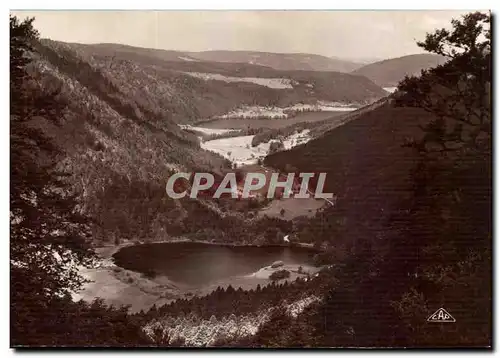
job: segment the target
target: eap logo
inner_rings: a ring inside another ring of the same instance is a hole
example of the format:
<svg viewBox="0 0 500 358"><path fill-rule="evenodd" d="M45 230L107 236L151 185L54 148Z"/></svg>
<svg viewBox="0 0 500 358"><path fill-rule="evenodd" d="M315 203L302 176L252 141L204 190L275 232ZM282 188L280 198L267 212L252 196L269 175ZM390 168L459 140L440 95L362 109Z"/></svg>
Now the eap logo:
<svg viewBox="0 0 500 358"><path fill-rule="evenodd" d="M447 323L450 322L456 322L455 318L443 308L440 308L430 316L427 320L429 322Z"/></svg>

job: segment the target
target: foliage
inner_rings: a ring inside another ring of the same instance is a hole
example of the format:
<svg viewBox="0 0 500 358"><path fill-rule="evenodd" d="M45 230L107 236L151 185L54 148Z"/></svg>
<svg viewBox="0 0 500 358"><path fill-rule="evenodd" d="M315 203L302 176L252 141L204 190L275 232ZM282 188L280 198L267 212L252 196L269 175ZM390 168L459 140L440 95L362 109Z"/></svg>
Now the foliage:
<svg viewBox="0 0 500 358"><path fill-rule="evenodd" d="M282 141L274 141L270 143L269 152L271 154L280 151L284 149L284 145Z"/></svg>
<svg viewBox="0 0 500 358"><path fill-rule="evenodd" d="M277 283L273 281L268 285L262 286L259 284L255 289L243 290L241 288L235 289L230 285L226 289L219 287L210 293L204 296L195 296L189 299L180 299L160 307L153 306L148 312L136 315L143 317L145 321L161 317L174 317L192 314L200 319L209 319L213 315L217 318L221 318L233 314L241 316L267 310L268 309L277 306L285 301L292 302L301 298L319 294L323 286L324 277L317 277L309 281L299 278L292 282Z"/></svg>
<svg viewBox="0 0 500 358"><path fill-rule="evenodd" d="M29 74L30 55L38 38L38 33L33 27L33 18L22 21L15 17L10 16L10 87L11 103L10 107L11 171L10 201L11 221L10 251L11 287L11 345L16 346L102 346L144 345L148 342L141 336L138 324L129 320L126 308L118 309L106 307L99 300L90 305L82 302L72 303L70 296L84 281L77 271L78 266L92 266L94 256L89 242L90 230L89 219L80 212L76 198L65 180L66 175L55 170L61 152L36 124L42 119L55 125L60 124L66 104L60 100L58 90L50 91Z"/></svg>
<svg viewBox="0 0 500 358"><path fill-rule="evenodd" d="M28 297L29 304L23 305L21 310L16 310L16 319L17 325L12 333L14 334L12 344L17 347L78 347L82 348L91 347L143 347L152 346L153 342L142 332L142 321L129 315L127 307L116 308L105 305L102 300L96 299L93 303L77 302L72 302L70 298L55 298L49 304L34 297Z"/></svg>
<svg viewBox="0 0 500 358"><path fill-rule="evenodd" d="M274 281L275 281L288 278L289 276L290 278L290 271L284 269L273 272L268 278Z"/></svg>
<svg viewBox="0 0 500 358"><path fill-rule="evenodd" d="M491 240L492 236L491 127L490 87L491 83L490 14L472 13L452 22L453 30L438 30L419 45L428 51L451 57L445 64L423 72L420 77L410 77L402 81L395 96L399 121L390 117L378 118L398 128L398 138L413 131L400 129L424 123L405 147L385 152L393 166L385 165L384 159L377 160L380 172L393 185L399 180L396 169L405 172L411 163L410 181L399 187L399 197L395 201L379 181L369 183L363 203L356 206L351 203L361 199L353 183L340 175L335 178L351 190L344 191L338 208L324 212L316 218L333 231L329 240L325 230L318 229L323 241L338 243L341 238L348 254L336 268L322 302L307 318L305 331L313 332L315 345L324 346L424 347L491 346ZM455 324L442 325L426 323L426 318L443 306L458 320ZM375 115L375 111L332 132L347 133L356 126L366 133L364 117ZM298 332L292 327L286 334L278 332L266 341L271 343ZM311 153L307 156L291 162L302 170L312 166L307 164ZM378 216L371 206L384 199L392 205L385 205ZM298 157L297 153L278 153L273 160L283 157ZM362 216L353 212L357 207L365 209ZM332 181L326 185L341 187L338 182ZM408 153L408 146L417 149L413 154ZM343 144L336 147L348 152ZM384 143L387 147L392 144L386 139ZM364 161L358 157L358 166ZM398 155L407 160L400 162ZM353 238L346 240L346 234Z"/></svg>
<svg viewBox="0 0 500 358"><path fill-rule="evenodd" d="M417 44L424 49L448 57L449 61L438 67L423 71L420 77L406 77L398 87L405 94L398 101L401 106L414 106L422 108L431 113L435 118L427 123L422 129L426 135L419 141L415 141L410 144L423 151L455 151L466 146L481 147L488 152L491 148L492 123L491 118L491 42L490 15L478 12L465 15L462 20L452 20L453 30L440 29L433 34L428 34L426 40Z"/></svg>
<svg viewBox="0 0 500 358"><path fill-rule="evenodd" d="M10 193L11 227L11 266L14 300L20 299L27 294L44 299L68 294L72 289L78 288L82 281L77 274L76 265L91 265L92 256L88 239L89 233L88 220L76 210L75 195L70 192L62 174L54 171L57 150L43 133L33 125L34 117L40 116L53 121L60 119L62 107L55 99L56 93L46 95L41 93L26 71L29 60L25 57L26 51L32 51L32 42L37 40L38 34L33 28L31 18L21 22L15 17L10 17L11 37L11 82L10 93L12 98L10 111L11 137L11 182Z"/></svg>

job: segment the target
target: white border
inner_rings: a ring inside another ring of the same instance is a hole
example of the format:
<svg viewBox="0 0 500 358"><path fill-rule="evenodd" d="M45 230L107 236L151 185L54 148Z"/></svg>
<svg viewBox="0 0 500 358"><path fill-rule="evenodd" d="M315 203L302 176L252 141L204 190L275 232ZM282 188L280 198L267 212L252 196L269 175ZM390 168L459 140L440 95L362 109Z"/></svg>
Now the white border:
<svg viewBox="0 0 500 358"><path fill-rule="evenodd" d="M417 3L396 1L367 1L355 0L333 3L319 0L297 1L288 0L284 1L255 0L245 3L232 0L213 0L209 2L186 0L167 3L160 1L144 0L140 1L105 1L100 0L54 1L20 1L7 3L8 7L3 14L5 20L10 9L42 10L51 9L121 9L131 10L136 9L166 9L177 10L200 9L300 9L317 9L322 10L329 9L346 10L365 9L376 10L391 9L410 10L417 9L414 4L418 4L419 9L434 10L446 9L465 10L473 8L480 9L492 9L494 13L496 7L493 1L477 0L473 2L464 0L442 1L421 0ZM8 239L9 235L8 206L8 186L10 171L9 163L8 116L8 86L6 80L1 88L2 113L1 132L4 138L0 141L3 173L0 177L1 184L0 199L1 230L2 236L1 268L2 290L0 307L3 311L1 331L2 341L2 348L9 347L9 297L8 293L9 271L9 254ZM8 73L8 29L6 24L2 29L0 49L3 53L0 57L5 73ZM414 355L438 356L437 352L404 352ZM70 357L78 355L67 351L57 355L64 357ZM332 351L331 354L346 356L354 352L344 352ZM252 352L251 356L268 356L272 353ZM139 357L145 355L128 351L127 356ZM89 351L95 356L104 357L105 353ZM303 356L312 356L313 352L296 352ZM170 356L180 356L180 353L170 352L164 352ZM5 356L10 357L15 354L10 348ZM469 352L471 356L481 356L478 352ZM500 214L495 211L494 219L500 219ZM455 352L443 352L439 354L455 355ZM497 245L495 245L494 258L498 255ZM123 356L123 352L111 353L117 356ZM495 270L495 278L499 275L497 266ZM495 129L495 136L499 135L497 125ZM494 329L496 342L498 329ZM379 353L385 355L390 352L383 351ZM495 90L495 101L499 96ZM498 159L498 145L495 154ZM289 355L288 351L279 353ZM220 354L219 350L211 354ZM227 353L232 354L237 352L229 351ZM52 351L46 355L53 355ZM33 354L36 356L44 354Z"/></svg>

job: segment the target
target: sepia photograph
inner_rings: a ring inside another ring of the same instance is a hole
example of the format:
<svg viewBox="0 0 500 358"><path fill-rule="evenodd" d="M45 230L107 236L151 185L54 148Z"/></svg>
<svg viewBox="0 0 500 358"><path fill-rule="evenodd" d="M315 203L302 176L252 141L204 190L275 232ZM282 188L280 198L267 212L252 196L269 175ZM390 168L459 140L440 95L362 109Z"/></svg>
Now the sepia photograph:
<svg viewBox="0 0 500 358"><path fill-rule="evenodd" d="M483 10L218 10L10 10L9 175L9 276L9 345L14 351L46 348L241 349L404 349L469 348L493 350L493 238L492 11Z"/></svg>

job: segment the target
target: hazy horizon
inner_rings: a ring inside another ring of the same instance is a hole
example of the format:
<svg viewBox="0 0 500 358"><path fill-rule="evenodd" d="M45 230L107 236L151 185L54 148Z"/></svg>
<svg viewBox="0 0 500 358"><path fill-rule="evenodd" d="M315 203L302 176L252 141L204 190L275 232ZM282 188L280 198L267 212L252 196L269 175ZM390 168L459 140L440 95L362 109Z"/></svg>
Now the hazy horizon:
<svg viewBox="0 0 500 358"><path fill-rule="evenodd" d="M272 52L277 53L305 53L363 62L404 56L424 52L415 42L425 39L426 32L432 32L437 28L450 27L450 20L470 11L448 11L444 10L422 11L276 11L229 11L223 10L201 11L64 11L24 11L10 11L21 18L35 17L34 25L42 37L60 41L92 44L99 43L112 43L156 49L192 52L216 50Z"/></svg>

